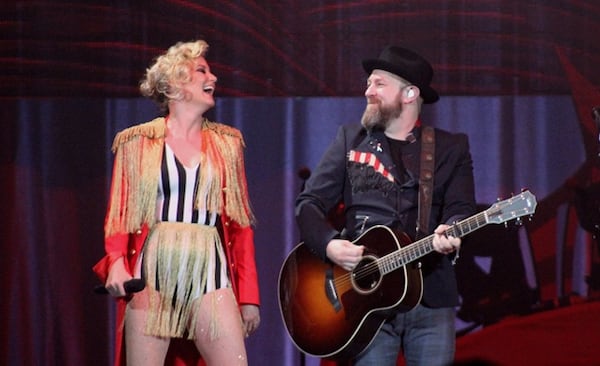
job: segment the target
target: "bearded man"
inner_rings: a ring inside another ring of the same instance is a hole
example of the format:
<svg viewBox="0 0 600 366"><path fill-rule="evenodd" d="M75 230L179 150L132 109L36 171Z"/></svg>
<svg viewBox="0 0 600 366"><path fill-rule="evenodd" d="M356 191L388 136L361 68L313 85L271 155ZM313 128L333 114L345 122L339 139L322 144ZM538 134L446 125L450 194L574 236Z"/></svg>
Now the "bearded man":
<svg viewBox="0 0 600 366"><path fill-rule="evenodd" d="M453 264L462 240L446 233L449 225L475 213L473 168L467 135L432 128L433 161L430 209L426 227L419 227L419 191L422 180L421 161L424 125L420 119L421 106L437 102L440 96L431 86L433 70L429 62L417 53L401 47L390 46L384 49L378 59L366 59L361 63L368 76L365 94L367 104L360 124L340 126L336 137L307 181L296 201L296 216L302 240L315 255L348 271L352 271L370 252L371 248L356 242L358 238L371 228L380 225L406 234L413 240L432 234L432 251L420 259L418 265L422 273L422 293L416 305L407 310L397 306L391 309L371 342L348 362L355 365L395 366L398 354L402 351L407 365L447 365L453 363L455 348L455 316L454 307L458 305L458 293ZM344 228L339 232L331 223L327 214L341 202L344 208ZM397 291L400 295L406 289L397 287Z"/></svg>

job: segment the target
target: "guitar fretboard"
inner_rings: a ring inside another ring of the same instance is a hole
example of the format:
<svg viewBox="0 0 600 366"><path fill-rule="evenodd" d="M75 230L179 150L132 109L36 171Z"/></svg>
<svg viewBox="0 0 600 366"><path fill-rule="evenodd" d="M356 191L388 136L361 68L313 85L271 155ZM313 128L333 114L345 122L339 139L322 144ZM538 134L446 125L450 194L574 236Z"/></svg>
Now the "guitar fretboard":
<svg viewBox="0 0 600 366"><path fill-rule="evenodd" d="M434 250L433 245L433 234L380 258L378 263L381 273L386 274L395 270L426 255ZM451 226L446 231L449 236L462 237L488 224L487 216L488 212L485 211L470 217Z"/></svg>

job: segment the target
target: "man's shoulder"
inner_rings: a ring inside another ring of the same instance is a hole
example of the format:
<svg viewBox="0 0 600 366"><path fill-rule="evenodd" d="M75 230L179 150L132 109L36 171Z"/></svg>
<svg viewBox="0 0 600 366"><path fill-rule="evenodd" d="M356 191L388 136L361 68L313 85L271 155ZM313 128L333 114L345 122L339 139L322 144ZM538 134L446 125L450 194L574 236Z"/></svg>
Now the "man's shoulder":
<svg viewBox="0 0 600 366"><path fill-rule="evenodd" d="M444 152L449 153L447 152L453 151L461 154L469 151L470 147L469 139L467 134L462 132L454 132L442 129L435 128L435 141L436 149L439 153Z"/></svg>
<svg viewBox="0 0 600 366"><path fill-rule="evenodd" d="M452 131L438 127L433 126L429 126L432 127L435 131L436 135L445 136L452 136L465 134L459 131Z"/></svg>
<svg viewBox="0 0 600 366"><path fill-rule="evenodd" d="M355 133L366 132L365 128L359 123L347 123L340 125L339 128L347 132Z"/></svg>
<svg viewBox="0 0 600 366"><path fill-rule="evenodd" d="M354 123L346 123L348 124L343 124L339 126L339 131L345 136L347 140L353 140L357 138L365 137L367 136L367 132L365 128L360 124Z"/></svg>
<svg viewBox="0 0 600 366"><path fill-rule="evenodd" d="M451 131L435 127L435 134L436 140L443 142L446 141L450 143L460 143L464 142L468 140L467 134L463 132Z"/></svg>

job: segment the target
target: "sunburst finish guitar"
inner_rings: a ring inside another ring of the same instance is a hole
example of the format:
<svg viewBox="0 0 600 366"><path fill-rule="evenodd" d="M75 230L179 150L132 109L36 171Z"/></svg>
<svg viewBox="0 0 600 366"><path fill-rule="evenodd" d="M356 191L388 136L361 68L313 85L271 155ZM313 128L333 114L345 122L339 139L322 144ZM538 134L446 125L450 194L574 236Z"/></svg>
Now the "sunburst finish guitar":
<svg viewBox="0 0 600 366"><path fill-rule="evenodd" d="M391 310L407 311L418 305L422 295L422 277L418 259L433 251L433 234L413 243L406 234L394 231L384 226L374 226L366 231L353 242L358 245L364 245L366 249L362 261L350 272L334 264L325 262L316 256L302 243L296 246L285 260L279 276L278 291L280 309L285 326L294 344L304 353L321 358L344 359L356 356L368 346ZM486 210L452 225L447 231L448 236L462 237L490 223L502 223L534 213L537 203L534 195L527 191L509 199L496 203Z"/></svg>

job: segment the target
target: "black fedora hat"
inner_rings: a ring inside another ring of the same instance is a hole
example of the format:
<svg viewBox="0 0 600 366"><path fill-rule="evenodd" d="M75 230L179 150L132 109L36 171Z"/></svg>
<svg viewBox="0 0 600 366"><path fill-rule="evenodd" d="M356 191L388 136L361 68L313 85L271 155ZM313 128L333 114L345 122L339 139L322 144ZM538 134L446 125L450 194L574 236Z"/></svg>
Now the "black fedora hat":
<svg viewBox="0 0 600 366"><path fill-rule="evenodd" d="M390 72L406 80L420 89L424 103L434 103L439 100L439 95L430 85L433 75L433 70L431 65L428 61L418 54L410 50L404 48L393 46L387 46L381 53L378 59L366 59L362 63L364 69L369 75L374 69L378 69Z"/></svg>

